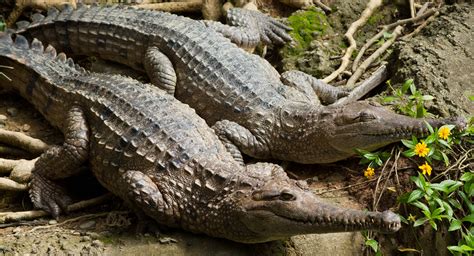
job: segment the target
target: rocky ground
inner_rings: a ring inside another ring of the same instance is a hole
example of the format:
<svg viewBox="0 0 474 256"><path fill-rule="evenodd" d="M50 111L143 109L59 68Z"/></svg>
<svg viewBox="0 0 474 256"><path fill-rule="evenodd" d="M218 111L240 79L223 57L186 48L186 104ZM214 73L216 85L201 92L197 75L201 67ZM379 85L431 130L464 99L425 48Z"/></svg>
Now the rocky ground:
<svg viewBox="0 0 474 256"><path fill-rule="evenodd" d="M366 255L362 233L348 233L296 236L288 240L256 245L246 245L172 229L158 228L159 232L152 231L136 234L137 220L118 199L113 199L106 204L63 217L57 222L47 218L11 225L0 225L0 255L23 255L27 254L48 255L337 255ZM417 36L396 45L390 58L393 85L412 78L423 93L432 95L436 98L429 108L430 112L443 116L466 114L471 116L474 112L474 104L466 98L474 94L473 79L473 35L474 19L471 4L444 7L437 18ZM338 10L326 19L328 27L315 27L318 33L307 41L307 47L292 56L284 49L278 54L270 48L269 57L281 70L297 68L322 78L338 66L337 57L345 47L341 36L351 22L358 18L367 1L354 1L330 1ZM349 185L366 181L356 158L332 165L314 165L306 166L291 164L286 168L292 178L308 180L313 190L327 200L353 208L362 209L371 207L375 186L374 182L348 189L342 189ZM13 93L0 93L0 128L23 132L52 144L60 143L62 136L54 129L26 102ZM397 247L413 247L414 234L405 227L396 235L376 236L384 248L384 255L398 255ZM371 18L369 24L357 36L361 42L375 34L378 25L387 23L401 17L394 6L389 5ZM443 243L450 240L441 233L421 232L420 236L425 255L445 255ZM32 209L26 194L0 193L0 211ZM80 198L88 198L104 193L90 178L82 177L87 186L72 187ZM81 63L94 70L110 72L118 69L109 67L88 58ZM384 210L395 205L397 194L387 192L377 210ZM289 15L288 8L272 7L273 0L263 8L273 14ZM408 170L400 174L402 185L414 172ZM139 78L140 74L128 73ZM76 179L71 184L78 183Z"/></svg>

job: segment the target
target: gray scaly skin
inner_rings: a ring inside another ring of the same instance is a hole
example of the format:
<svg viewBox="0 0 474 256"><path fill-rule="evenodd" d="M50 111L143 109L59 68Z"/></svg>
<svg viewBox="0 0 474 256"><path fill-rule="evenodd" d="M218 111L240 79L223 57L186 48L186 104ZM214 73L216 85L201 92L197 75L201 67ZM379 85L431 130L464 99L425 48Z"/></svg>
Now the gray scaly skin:
<svg viewBox="0 0 474 256"><path fill-rule="evenodd" d="M30 38L36 37L66 51L81 55L96 55L106 59L122 63L134 68L146 70L153 84L175 95L177 99L189 105L214 128L230 152L238 159L240 152L261 159L273 158L304 163L324 163L333 162L353 156L355 148L374 149L427 131L424 121L395 114L381 107L364 102L357 102L342 106L323 106L334 102L348 93L324 83L302 72L292 70L281 75L265 60L242 50L216 31L221 32L238 44L247 47L260 41L281 43L289 38L284 36L285 26L260 13L238 9L230 9L227 14L230 23L241 26L233 27L214 22L202 22L166 13L116 7L104 8L83 6L76 10L66 9L60 13L51 9L47 18L36 18L34 23L18 32ZM427 120L433 127L449 122L462 127L465 121L460 118L451 120Z"/></svg>
<svg viewBox="0 0 474 256"><path fill-rule="evenodd" d="M76 172L83 163L88 162L94 174L105 187L137 209L163 224L240 242L253 243L268 241L299 234L348 231L372 229L384 232L394 232L400 228L400 218L392 212L368 212L336 207L323 202L310 192L306 183L289 179L280 166L268 163L260 163L242 166L234 159L212 130L192 109L161 90L126 77L89 73L76 65L62 53L57 55L55 49L49 46L45 49L39 40L34 39L30 46L24 37L17 36L14 43L8 34L0 32L0 64L14 67L4 72L12 81L0 77L0 86L15 89L35 106L50 123L58 127L64 133L65 139L63 146L54 146L41 155L34 168L30 188L30 196L35 205L57 216L70 202L63 189L54 183L55 179L64 178Z"/></svg>

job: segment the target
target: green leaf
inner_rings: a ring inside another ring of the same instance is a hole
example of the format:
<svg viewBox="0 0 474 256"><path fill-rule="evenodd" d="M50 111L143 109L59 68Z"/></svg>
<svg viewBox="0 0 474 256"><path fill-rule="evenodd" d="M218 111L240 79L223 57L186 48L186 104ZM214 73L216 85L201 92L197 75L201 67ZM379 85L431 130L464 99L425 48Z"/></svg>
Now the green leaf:
<svg viewBox="0 0 474 256"><path fill-rule="evenodd" d="M413 79L410 79L406 80L402 86L401 90L402 90L403 93L406 93L410 87L413 83Z"/></svg>
<svg viewBox="0 0 474 256"><path fill-rule="evenodd" d="M403 145L404 145L408 148L410 148L410 149L415 147L416 143L413 142L413 141L402 139L401 141Z"/></svg>
<svg viewBox="0 0 474 256"><path fill-rule="evenodd" d="M440 139L438 139L438 142L444 146L450 149L452 149L450 145L444 140Z"/></svg>
<svg viewBox="0 0 474 256"><path fill-rule="evenodd" d="M424 122L428 129L431 134L435 133L434 132L434 129L433 128L428 122L424 121Z"/></svg>
<svg viewBox="0 0 474 256"><path fill-rule="evenodd" d="M407 200L407 203L411 203L421 198L423 195L424 194L423 191L417 189L417 190L412 191L409 196Z"/></svg>
<svg viewBox="0 0 474 256"><path fill-rule="evenodd" d="M431 188L435 190L442 191L446 193L448 192L448 187L438 183L434 183L436 184L431 184Z"/></svg>
<svg viewBox="0 0 474 256"><path fill-rule="evenodd" d="M395 101L397 98L394 96L389 96L385 97L382 99L383 103L389 103Z"/></svg>
<svg viewBox="0 0 474 256"><path fill-rule="evenodd" d="M436 98L430 95L423 95L422 98L422 100L427 101L434 100L432 99Z"/></svg>
<svg viewBox="0 0 474 256"><path fill-rule="evenodd" d="M471 95L468 97L470 101L474 101L474 95Z"/></svg>
<svg viewBox="0 0 474 256"><path fill-rule="evenodd" d="M418 219L414 222L413 226L416 227L422 225L427 221L429 220L425 217Z"/></svg>
<svg viewBox="0 0 474 256"><path fill-rule="evenodd" d="M462 219L463 222L467 222L474 223L474 213L471 213L471 214L463 218Z"/></svg>
<svg viewBox="0 0 474 256"><path fill-rule="evenodd" d="M474 181L474 173L468 172L467 172L463 174L460 178L461 181L465 181L466 182L470 181Z"/></svg>
<svg viewBox="0 0 474 256"><path fill-rule="evenodd" d="M432 212L431 216L433 217L433 218L440 215L440 213L444 212L445 210L444 208L440 207L436 209Z"/></svg>
<svg viewBox="0 0 474 256"><path fill-rule="evenodd" d="M462 245L460 246L450 246L446 247L451 251L462 252L474 251L474 248L472 248L466 245Z"/></svg>
<svg viewBox="0 0 474 256"><path fill-rule="evenodd" d="M411 82L410 87L410 91L412 95L416 93L417 92L416 87L413 82L412 84Z"/></svg>
<svg viewBox="0 0 474 256"><path fill-rule="evenodd" d="M454 212L452 208L447 202L443 201L442 202L443 206L446 211L446 212L449 217L453 217Z"/></svg>
<svg viewBox="0 0 474 256"><path fill-rule="evenodd" d="M378 166L382 166L383 164L383 162L378 156L375 160L375 161Z"/></svg>
<svg viewBox="0 0 474 256"><path fill-rule="evenodd" d="M455 199L451 198L449 198L448 201L450 204L451 205L457 209L460 210L462 209L462 206L460 202Z"/></svg>
<svg viewBox="0 0 474 256"><path fill-rule="evenodd" d="M364 154L363 157L370 160L375 160L377 157L378 156L372 153L366 153L368 154Z"/></svg>
<svg viewBox="0 0 474 256"><path fill-rule="evenodd" d="M461 228L462 222L460 220L454 219L455 220L451 221L451 223L449 227L448 231L453 231L457 230Z"/></svg>
<svg viewBox="0 0 474 256"><path fill-rule="evenodd" d="M429 220L430 225L432 226L434 230L437 230L437 225L434 220Z"/></svg>
<svg viewBox="0 0 474 256"><path fill-rule="evenodd" d="M424 211L428 211L426 212L430 213L430 211L428 207L429 206L427 206L423 203L418 201L414 201L416 202L410 203L413 205L423 210ZM431 214L427 214L425 215L429 215Z"/></svg>
<svg viewBox="0 0 474 256"><path fill-rule="evenodd" d="M414 149L410 149L406 151L405 150L402 154L406 157L409 158L415 156L416 153L415 153Z"/></svg>
<svg viewBox="0 0 474 256"><path fill-rule="evenodd" d="M431 144L432 143L436 140L436 134L432 134L429 136L424 140L427 145Z"/></svg>
<svg viewBox="0 0 474 256"><path fill-rule="evenodd" d="M449 164L449 159L447 155L443 152L441 152L441 156L442 155L446 168Z"/></svg>
<svg viewBox="0 0 474 256"><path fill-rule="evenodd" d="M374 252L377 252L378 250L378 242L376 240L372 239L367 239L365 243L366 246L370 246Z"/></svg>

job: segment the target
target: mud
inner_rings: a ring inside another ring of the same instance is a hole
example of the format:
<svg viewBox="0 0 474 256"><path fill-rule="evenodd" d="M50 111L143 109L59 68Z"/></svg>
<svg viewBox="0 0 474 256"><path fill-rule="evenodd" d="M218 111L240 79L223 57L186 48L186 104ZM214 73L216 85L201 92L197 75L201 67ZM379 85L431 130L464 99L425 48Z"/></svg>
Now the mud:
<svg viewBox="0 0 474 256"><path fill-rule="evenodd" d="M441 9L439 16L418 35L407 41L398 43L391 58L394 75L391 81L401 83L408 79L413 78L417 87L421 89L424 94L428 94L435 97L433 104L428 108L429 112L445 117L463 114L474 115L474 103L468 97L474 95L474 64L474 29L474 13L472 4L446 6Z"/></svg>

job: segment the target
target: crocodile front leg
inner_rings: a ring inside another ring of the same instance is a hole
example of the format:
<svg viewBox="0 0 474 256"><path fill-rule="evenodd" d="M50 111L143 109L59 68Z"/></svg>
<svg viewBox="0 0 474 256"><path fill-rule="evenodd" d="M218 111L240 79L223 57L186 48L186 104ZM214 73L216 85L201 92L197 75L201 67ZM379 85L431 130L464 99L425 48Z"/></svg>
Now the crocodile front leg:
<svg viewBox="0 0 474 256"><path fill-rule="evenodd" d="M292 29L269 16L257 11L249 10L238 8L231 8L227 13L227 21L230 25L226 25L219 22L211 21L201 21L208 27L222 34L240 47L249 49L255 47L262 42L266 44L283 44L292 41L292 38L286 33Z"/></svg>
<svg viewBox="0 0 474 256"><path fill-rule="evenodd" d="M144 66L147 73L150 78L151 82L156 86L173 95L174 94L177 80L177 77L172 63L167 56L160 51L157 47L153 46L148 48L145 55Z"/></svg>
<svg viewBox="0 0 474 256"><path fill-rule="evenodd" d="M234 122L226 120L222 120L215 123L213 127L212 127L218 136L223 142L227 149L234 157L238 161L243 165L242 157L240 151L250 156L257 158L270 158L270 152L268 146L254 135L246 128Z"/></svg>
<svg viewBox="0 0 474 256"><path fill-rule="evenodd" d="M291 86L296 88L302 92L310 98L312 98L315 93L319 100L315 101L317 102L321 101L324 105L332 104L340 98L347 96L349 92L339 88L329 85L318 79L312 76L300 71L294 70L284 72L281 76L281 81L286 85Z"/></svg>
<svg viewBox="0 0 474 256"><path fill-rule="evenodd" d="M70 202L70 198L66 195L65 190L52 181L56 179L65 178L77 173L80 169L81 164L85 162L88 156L89 148L89 131L84 114L81 109L77 107L73 107L69 112L66 121L66 127L64 132L65 136L65 140L63 146L55 146L50 148L44 153L40 157L36 163L32 172L32 179L30 185L30 197L35 207L40 208L50 213L56 218L60 214L61 210L65 210Z"/></svg>

